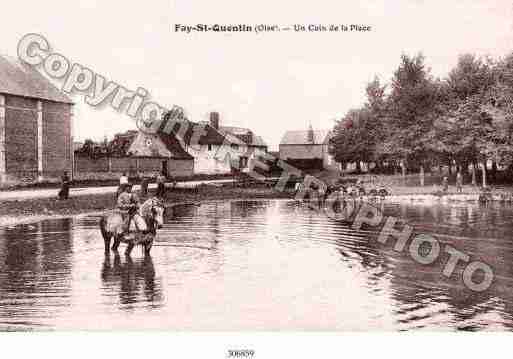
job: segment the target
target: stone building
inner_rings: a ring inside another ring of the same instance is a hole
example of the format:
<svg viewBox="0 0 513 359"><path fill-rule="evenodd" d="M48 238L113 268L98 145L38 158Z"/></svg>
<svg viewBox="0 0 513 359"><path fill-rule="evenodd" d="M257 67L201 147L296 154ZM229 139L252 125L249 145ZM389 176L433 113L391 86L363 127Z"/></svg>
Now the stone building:
<svg viewBox="0 0 513 359"><path fill-rule="evenodd" d="M72 102L66 95L61 92L35 69L22 63L18 60L7 56L0 56L0 184L58 179L65 170L71 175L73 159L72 118Z"/></svg>

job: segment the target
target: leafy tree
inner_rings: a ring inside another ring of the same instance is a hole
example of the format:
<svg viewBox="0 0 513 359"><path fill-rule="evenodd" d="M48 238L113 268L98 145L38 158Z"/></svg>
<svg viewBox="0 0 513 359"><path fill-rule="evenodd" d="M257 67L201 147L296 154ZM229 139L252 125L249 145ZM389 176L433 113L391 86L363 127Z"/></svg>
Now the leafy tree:
<svg viewBox="0 0 513 359"><path fill-rule="evenodd" d="M334 154L337 161L345 164L355 162L358 172L360 169L360 162L370 162L376 160L376 146L382 136L383 124L383 118L385 113L386 103L385 92L386 86L381 85L377 76L373 81L368 84L366 89L367 97L367 101L363 108L350 110L335 126L335 135L333 141Z"/></svg>
<svg viewBox="0 0 513 359"><path fill-rule="evenodd" d="M441 83L433 79L428 68L424 65L424 57L421 53L413 57L402 55L400 64L394 75L391 85L391 93L389 97L389 108L387 122L389 136L384 143L383 149L387 152L388 156L402 160L404 171L408 165L422 168L427 159L432 159L432 148L429 144L430 139L427 135L439 113L440 93Z"/></svg>

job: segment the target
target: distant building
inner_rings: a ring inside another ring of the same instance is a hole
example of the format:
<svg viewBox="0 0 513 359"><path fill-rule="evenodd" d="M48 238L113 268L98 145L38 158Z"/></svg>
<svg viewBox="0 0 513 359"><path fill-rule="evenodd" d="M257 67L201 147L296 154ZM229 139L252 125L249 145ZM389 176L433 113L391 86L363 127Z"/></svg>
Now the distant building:
<svg viewBox="0 0 513 359"><path fill-rule="evenodd" d="M175 138L179 137L184 148L194 159L194 173L201 174L226 174L230 173L235 169L239 169L244 172L249 170L251 161L256 157L267 152L267 146L261 137L256 135L250 129L238 127L220 126L219 121L219 114L213 111L210 115L210 122L195 123L186 120L185 126L187 129L186 133L179 134L178 124L173 127L173 131L167 136Z"/></svg>
<svg viewBox="0 0 513 359"><path fill-rule="evenodd" d="M63 171L68 171L71 175L73 159L72 118L72 101L32 67L21 62L17 59L5 56L0 56L0 183L24 181L46 180L56 179L62 175Z"/></svg>
<svg viewBox="0 0 513 359"><path fill-rule="evenodd" d="M165 136L161 134L150 134L138 132L134 137L127 151L128 155L139 159L139 166L143 168L145 161L150 162L160 159L161 166L161 170L166 176L179 177L191 176L194 172L194 158L184 150L178 141L172 136Z"/></svg>
<svg viewBox="0 0 513 359"><path fill-rule="evenodd" d="M300 169L322 169L334 164L333 158L329 153L329 143L331 136L331 131L327 130L314 130L311 125L308 130L292 131L287 131L282 138L279 147L279 158Z"/></svg>
<svg viewBox="0 0 513 359"><path fill-rule="evenodd" d="M250 129L241 127L227 126L220 126L219 129L221 133L227 133L233 135L242 141L247 145L250 152L259 154L266 153L268 148L265 142L262 137L255 135Z"/></svg>
<svg viewBox="0 0 513 359"><path fill-rule="evenodd" d="M73 143L73 150L76 151L80 150L84 145L84 142L78 142L78 141Z"/></svg>

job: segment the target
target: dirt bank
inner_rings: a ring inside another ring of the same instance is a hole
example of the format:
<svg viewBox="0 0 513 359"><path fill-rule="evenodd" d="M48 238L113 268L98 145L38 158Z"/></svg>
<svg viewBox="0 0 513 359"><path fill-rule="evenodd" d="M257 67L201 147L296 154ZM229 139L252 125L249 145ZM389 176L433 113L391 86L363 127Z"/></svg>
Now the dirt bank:
<svg viewBox="0 0 513 359"><path fill-rule="evenodd" d="M115 207L116 199L113 193L99 194L87 196L76 196L64 201L53 199L37 199L15 200L3 201L0 206L0 227L5 226L10 226L22 223L28 223L51 218L67 217L75 215L84 215L99 214ZM294 193L286 192L279 192L267 187L241 188L230 186L200 186L193 189L176 189L168 191L165 201L167 207L177 203L190 202L197 202L207 200L242 199L269 199L292 198Z"/></svg>

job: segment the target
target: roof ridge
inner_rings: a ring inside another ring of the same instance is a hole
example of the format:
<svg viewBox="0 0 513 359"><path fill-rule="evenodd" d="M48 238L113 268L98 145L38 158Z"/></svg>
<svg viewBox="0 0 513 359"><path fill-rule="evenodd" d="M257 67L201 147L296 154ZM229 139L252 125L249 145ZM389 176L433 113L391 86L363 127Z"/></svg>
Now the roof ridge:
<svg viewBox="0 0 513 359"><path fill-rule="evenodd" d="M73 101L63 92L38 70L14 56L6 54L0 54L0 93L29 98L42 99L55 102L73 104Z"/></svg>

